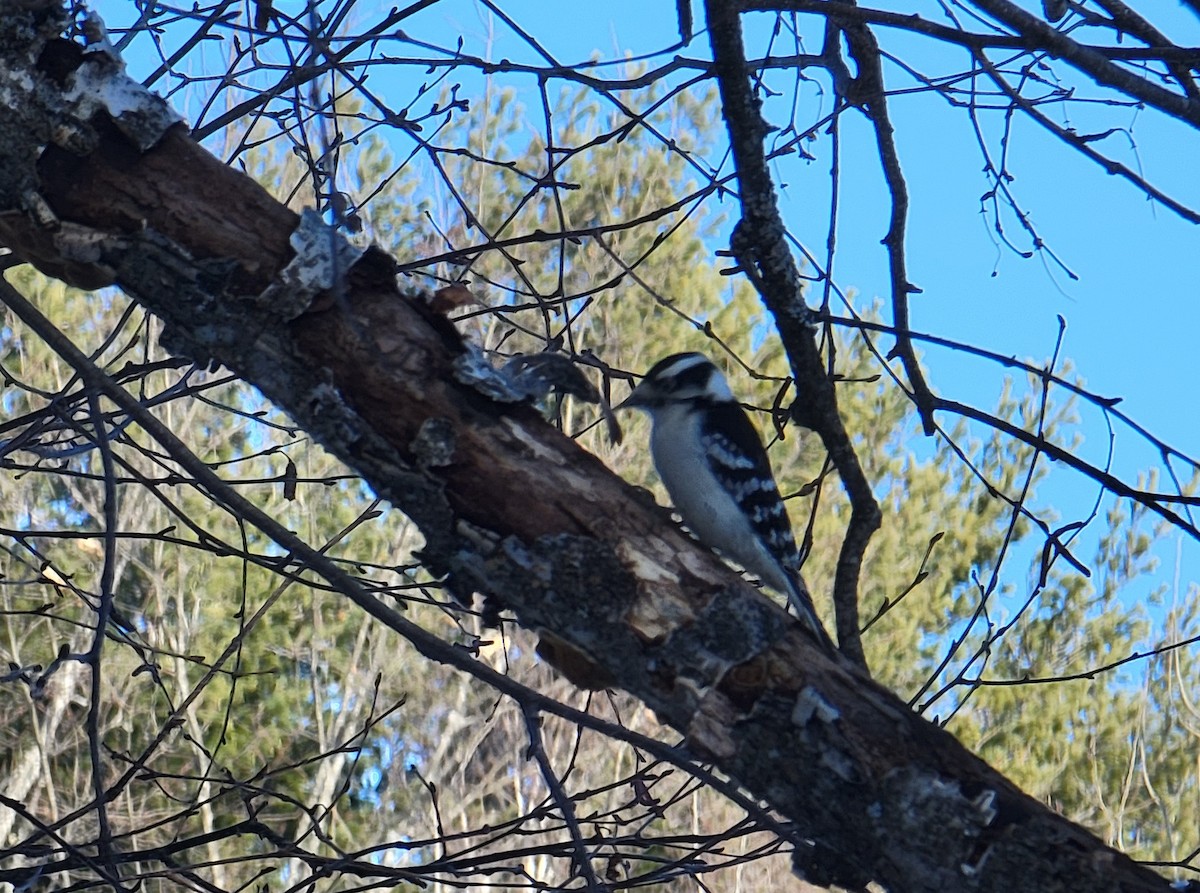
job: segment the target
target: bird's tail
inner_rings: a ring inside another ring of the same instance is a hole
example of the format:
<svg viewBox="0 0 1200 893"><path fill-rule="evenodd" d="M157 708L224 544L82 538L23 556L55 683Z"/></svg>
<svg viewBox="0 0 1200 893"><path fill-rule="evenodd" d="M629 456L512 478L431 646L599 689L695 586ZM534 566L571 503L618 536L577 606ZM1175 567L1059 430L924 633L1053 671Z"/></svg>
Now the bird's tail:
<svg viewBox="0 0 1200 893"><path fill-rule="evenodd" d="M831 652L836 652L837 648L816 613L814 604L804 580L798 570L793 570L788 576L788 598L791 605L801 620L810 630L821 645Z"/></svg>

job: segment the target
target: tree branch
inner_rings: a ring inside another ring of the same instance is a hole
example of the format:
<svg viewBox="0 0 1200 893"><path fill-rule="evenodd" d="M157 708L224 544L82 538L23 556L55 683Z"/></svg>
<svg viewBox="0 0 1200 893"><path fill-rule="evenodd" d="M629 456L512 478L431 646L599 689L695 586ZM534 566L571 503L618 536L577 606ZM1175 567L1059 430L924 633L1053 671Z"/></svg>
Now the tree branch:
<svg viewBox="0 0 1200 893"><path fill-rule="evenodd" d="M908 377L914 403L918 411L926 435L933 435L935 427L932 411L934 398L914 351L910 334L909 294L919 290L908 281L906 238L909 201L907 182L902 172L885 90L880 47L870 27L860 22L846 22L834 19L846 37L850 52L859 71L854 83L843 83L841 87L854 95L846 99L858 104L871 122L891 203L890 225L883 242L887 250L891 277L891 299L897 341L890 355L901 358Z"/></svg>
<svg viewBox="0 0 1200 893"><path fill-rule="evenodd" d="M967 31L924 19L919 16L857 6L843 0L740 0L743 10L804 12L899 28L932 37L945 43L958 44L977 50L991 48L1039 51L1064 60L1096 82L1113 88L1196 127L1200 127L1200 99L1173 92L1116 64L1124 60L1161 60L1165 63L1188 65L1196 59L1196 48L1179 46L1135 48L1094 46L1082 43L1008 0L972 0L973 5L1010 29L1013 34L985 34Z"/></svg>

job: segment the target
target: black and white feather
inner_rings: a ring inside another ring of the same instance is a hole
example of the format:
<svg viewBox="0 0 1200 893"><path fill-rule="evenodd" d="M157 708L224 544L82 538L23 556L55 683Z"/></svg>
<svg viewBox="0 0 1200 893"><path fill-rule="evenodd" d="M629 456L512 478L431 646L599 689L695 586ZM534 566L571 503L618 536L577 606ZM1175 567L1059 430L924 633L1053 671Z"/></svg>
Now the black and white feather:
<svg viewBox="0 0 1200 893"><path fill-rule="evenodd" d="M833 646L817 616L799 570L799 557L789 518L759 436L747 414L734 397L722 372L701 353L681 353L665 358L654 365L621 406L641 409L652 417L651 452L655 467L686 526L704 543L761 578L770 587L786 594L795 610L823 644Z"/></svg>

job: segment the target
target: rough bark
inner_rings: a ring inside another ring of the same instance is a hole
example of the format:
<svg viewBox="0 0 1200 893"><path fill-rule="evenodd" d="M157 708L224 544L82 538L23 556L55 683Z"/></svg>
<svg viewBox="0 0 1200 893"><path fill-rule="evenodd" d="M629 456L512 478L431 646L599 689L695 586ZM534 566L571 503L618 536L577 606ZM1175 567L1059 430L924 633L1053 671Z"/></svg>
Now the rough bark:
<svg viewBox="0 0 1200 893"><path fill-rule="evenodd" d="M48 273L84 287L113 282L164 320L171 349L196 359L222 363L252 383L420 525L427 539L426 561L461 589L487 592L542 636L545 654L580 683L618 687L636 695L685 736L690 747L795 823L799 868L812 882L858 889L875 880L893 891L1144 891L1169 889L1165 881L1037 802L845 662L829 660L784 614L678 531L668 517L527 407L493 401L463 379L465 348L451 326L420 299L398 291L389 258L369 251L344 275L336 293L311 301L271 285L293 255L288 243L299 219L247 178L211 158L178 124L162 130L161 114L113 121L103 103L81 102L97 77L113 77L111 58L59 40L63 14L56 4L30 3L0 13L0 102L0 241Z"/></svg>

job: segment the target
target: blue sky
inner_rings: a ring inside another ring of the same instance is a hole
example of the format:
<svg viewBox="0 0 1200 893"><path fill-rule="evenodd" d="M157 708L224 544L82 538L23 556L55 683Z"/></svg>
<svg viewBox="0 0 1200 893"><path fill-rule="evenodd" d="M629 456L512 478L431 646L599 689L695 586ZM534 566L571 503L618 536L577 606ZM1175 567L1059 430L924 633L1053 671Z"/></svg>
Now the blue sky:
<svg viewBox="0 0 1200 893"><path fill-rule="evenodd" d="M1050 249L1079 277L1074 281L1041 254L1026 260L1000 244L981 211L980 197L991 185L982 172L983 160L965 115L934 95L894 95L890 109L912 200L908 239L909 276L924 292L912 298L912 327L1039 363L1053 352L1060 314L1068 325L1062 353L1089 388L1107 397L1122 397L1121 410L1185 454L1200 454L1200 420L1190 406L1196 372L1191 346L1199 329L1200 231L1029 122L1016 120L1008 145L1011 189ZM565 65L597 56L613 60L658 51L677 40L674 0L568 4L509 0L500 6ZM836 280L842 289L854 292L860 310L888 292L887 258L880 242L887 229L888 207L873 140L862 116L851 113L842 118L843 170ZM1095 145L1193 207L1200 207L1200 139L1195 132L1144 109L1047 105L1048 115L1083 132L1123 128ZM404 22L411 37L450 48L460 35L468 53L542 64L527 45L477 3L444 1ZM791 231L820 257L827 229L829 140L821 136L809 145L813 162L790 156L774 166L778 182L786 184L781 205ZM994 406L1007 370L957 353L927 348L925 358L935 392L986 409ZM967 67L965 54L880 27L880 42L930 72ZM1089 509L1097 487L1062 474L1041 497L1054 503L1061 517L1072 518ZM1173 2L1147 4L1160 28L1185 45L1200 45L1200 19ZM1159 458L1129 431L1118 432L1114 471L1129 482ZM1081 428L1084 458L1102 465L1109 436L1099 412L1086 410ZM764 53L770 16L747 16L748 54ZM112 28L126 22L133 5L123 0L104 0L96 6ZM993 112L982 124L992 152L1000 152L1001 115ZM812 108L830 101L806 85L799 122L815 119ZM358 19L369 23L392 6L364 1L356 7ZM911 79L894 65L884 71L890 90L910 86ZM1085 96L1099 93L1060 64L1056 71ZM680 54L707 58L708 40L702 32ZM940 20L936 3L907 4L903 8ZM1028 243L1011 212L1005 219L1006 230L1021 246ZM535 82L529 78L510 82L529 93L525 105L536 108ZM135 74L145 63L143 40L128 51ZM767 117L780 123L788 113L781 101L767 104ZM1185 580L1195 568L1196 543L1185 548ZM302 5L276 0L276 7L290 12ZM701 25L701 5L694 3L697 25Z"/></svg>
<svg viewBox="0 0 1200 893"><path fill-rule="evenodd" d="M1060 314L1068 324L1062 352L1091 391L1123 399L1120 408L1155 435L1187 454L1200 454L1200 419L1190 406L1196 372L1191 350L1200 322L1200 230L1154 202L1126 181L1113 176L1030 121L1016 120L1008 142L1010 188L1049 249L1079 278L1074 280L1042 253L1027 260L999 243L979 199L992 186L983 173L983 159L965 114L934 95L911 94L892 97L891 112L911 199L908 245L909 278L924 290L912 299L912 327L1041 364L1050 358L1058 335ZM889 292L887 258L879 242L887 231L888 206L873 139L861 115L847 114L842 125L843 174L836 279L841 288L857 292L860 309ZM569 18L541 15L545 2L504 2L502 9L529 28L561 62L644 54L670 44L677 34L673 2L576 4ZM1200 178L1195 174L1200 142L1196 132L1148 110L1074 105L1044 108L1053 119L1086 132L1122 128L1094 145L1194 208L1200 208ZM808 147L817 160L806 163L792 156L774 166L788 226L808 246L821 256L827 227L829 140L820 138ZM994 406L1007 372L992 363L929 347L924 354L935 391L985 409ZM467 51L536 62L523 42L472 3L461 3L457 15L442 3L419 20L435 35L441 27L464 37ZM964 53L880 28L880 42L918 62L927 73L967 67ZM1058 474L1042 495L1067 520L1089 511L1099 488L1077 477ZM1118 430L1113 470L1128 482L1159 462L1156 452L1131 432ZM1200 19L1173 2L1152 4L1156 25L1185 45L1200 45ZM1082 406L1083 457L1103 465L1110 441L1101 413ZM770 16L746 16L748 55L764 53ZM1003 117L996 112L981 119L991 152L999 153ZM1084 96L1100 93L1060 64L1056 72ZM884 71L890 90L911 86L912 79L894 66ZM1005 230L1019 247L1030 247L1011 212L1004 218ZM682 55L707 57L707 37L700 33ZM1184 579L1195 569L1196 543L1186 544ZM787 120L782 100L766 111L774 124ZM941 20L935 4L916 4L929 19ZM1170 578L1173 544L1164 556L1163 578ZM805 99L829 104L807 88Z"/></svg>
<svg viewBox="0 0 1200 893"><path fill-rule="evenodd" d="M1049 247L1080 277L1076 282L1040 256L1027 260L1000 246L980 210L980 197L989 186L965 115L934 96L912 95L892 98L892 112L912 200L908 246L911 279L925 291L912 299L913 327L1029 359L1045 360L1054 348L1060 313L1068 323L1064 352L1094 391L1125 398L1123 408L1159 436L1184 450L1200 441L1200 419L1179 405L1194 375L1190 347L1200 321L1200 231L1030 123L1018 121L1011 144L1012 188ZM544 15L545 0L502 3L513 19L531 29L556 59L568 63L599 55L609 60L668 46L677 35L673 1L575 4L569 17ZM861 116L843 116L844 167L857 176L843 178L838 266L838 284L865 297L888 295L887 259L879 243L887 228L887 209L873 143ZM1147 111L1098 109L1091 118L1074 106L1061 114L1081 130L1127 127L1137 148L1121 133L1097 144L1175 195L1200 208L1200 179L1194 172L1200 141L1194 131ZM536 62L525 44L473 2L443 3L413 18L407 33L444 45L461 33L467 52ZM788 181L782 204L791 229L816 251L824 244L827 202L828 141L820 140L810 148L818 160L808 163L792 159L775 166L779 179ZM1159 3L1157 24L1186 45L1200 45L1200 19L1171 3ZM963 54L939 50L929 41L878 29L888 47L911 47L923 60L952 57L964 66ZM996 370L990 367L964 381L937 375L938 355L929 356L936 382L982 388L968 396L981 401L998 390ZM768 16L747 16L748 44L760 43ZM681 55L707 57L707 38L700 33ZM892 89L912 83L894 67L885 73ZM1005 229L1020 242L1016 221L1009 214ZM990 118L994 150L1000 116Z"/></svg>

